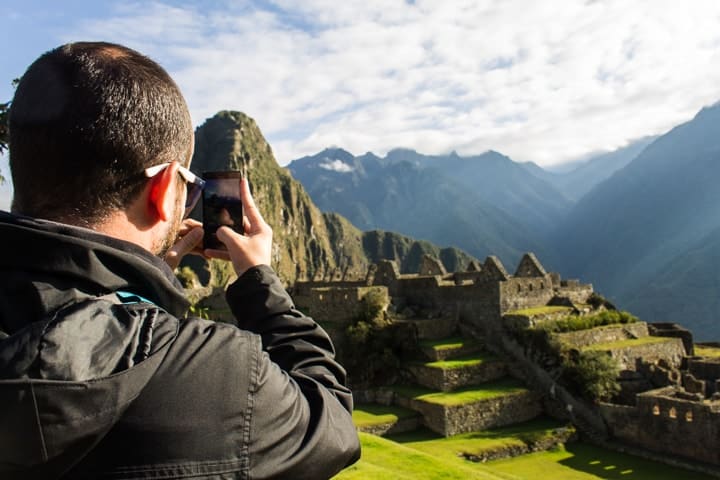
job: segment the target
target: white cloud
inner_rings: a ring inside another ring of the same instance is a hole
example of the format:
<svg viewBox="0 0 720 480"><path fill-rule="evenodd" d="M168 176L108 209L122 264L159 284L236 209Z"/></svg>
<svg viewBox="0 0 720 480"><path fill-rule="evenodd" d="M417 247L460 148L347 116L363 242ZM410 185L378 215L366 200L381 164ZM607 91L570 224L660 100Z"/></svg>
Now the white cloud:
<svg viewBox="0 0 720 480"><path fill-rule="evenodd" d="M603 1L529 2L525 0L387 1L276 0L269 3L244 2L221 10L204 11L162 3L122 5L110 19L85 21L67 35L107 39L126 43L152 56L168 68L185 93L196 124L223 108L241 110L255 118L282 163L336 144L351 151L384 153L395 147L409 147L428 153L458 152L473 155L492 148L521 161L553 164L619 146L634 138L664 132L720 97L720 2L697 0L690 5L680 0Z"/></svg>
<svg viewBox="0 0 720 480"><path fill-rule="evenodd" d="M327 159L327 161L319 165L319 167L329 171L333 171L341 173L348 173L354 171L354 167L345 163L340 160L336 159L336 160Z"/></svg>

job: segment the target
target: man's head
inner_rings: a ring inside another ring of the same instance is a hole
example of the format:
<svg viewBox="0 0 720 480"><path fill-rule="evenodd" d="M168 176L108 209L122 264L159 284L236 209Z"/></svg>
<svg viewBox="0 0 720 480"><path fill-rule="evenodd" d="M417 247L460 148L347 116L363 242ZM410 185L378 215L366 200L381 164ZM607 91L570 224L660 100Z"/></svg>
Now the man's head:
<svg viewBox="0 0 720 480"><path fill-rule="evenodd" d="M126 210L147 190L150 181L144 173L146 168L165 162L177 162L188 166L192 154L193 134L188 108L177 86L161 66L139 53L123 46L105 43L70 43L42 55L26 71L17 88L10 110L10 164L14 187L13 211L27 215L89 227L100 225L116 212ZM176 166L162 175L173 174L173 182L181 183Z"/></svg>

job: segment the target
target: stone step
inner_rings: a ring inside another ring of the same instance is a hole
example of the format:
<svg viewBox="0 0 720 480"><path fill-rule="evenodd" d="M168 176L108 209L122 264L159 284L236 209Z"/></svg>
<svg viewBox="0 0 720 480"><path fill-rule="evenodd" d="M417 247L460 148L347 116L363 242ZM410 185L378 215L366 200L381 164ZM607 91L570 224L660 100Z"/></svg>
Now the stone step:
<svg viewBox="0 0 720 480"><path fill-rule="evenodd" d="M391 434L397 434L416 430L420 427L422 418L418 412L398 406L391 406L376 404L359 404L354 406L353 415L353 421L358 431L380 436Z"/></svg>
<svg viewBox="0 0 720 480"><path fill-rule="evenodd" d="M570 332L557 333L553 334L562 342L573 346L577 348L582 348L599 343L608 343L632 339L644 338L649 335L647 323L645 321L627 324L600 326L594 328Z"/></svg>
<svg viewBox="0 0 720 480"><path fill-rule="evenodd" d="M454 436L450 439L443 439L444 443L451 442L456 445L456 455L470 461L483 463L489 461L516 457L527 454L555 449L562 445L575 441L578 437L575 428L570 424L549 418L542 415L527 422L504 427L500 427L484 431L467 433ZM510 476L506 478L518 478Z"/></svg>
<svg viewBox="0 0 720 480"><path fill-rule="evenodd" d="M423 417L423 424L431 430L443 436L449 436L519 423L534 418L542 412L539 394L527 389L519 381L507 378L479 386L464 387L453 392L439 392L417 386L393 386L395 404L419 412Z"/></svg>
<svg viewBox="0 0 720 480"><path fill-rule="evenodd" d="M477 353L454 359L422 363L414 363L407 366L415 378L416 383L422 386L436 390L447 392L466 386L475 385L499 379L507 375L507 364L498 357L489 353Z"/></svg>
<svg viewBox="0 0 720 480"><path fill-rule="evenodd" d="M452 336L456 333L458 323L456 317L436 317L438 318L421 319L415 318L395 320L396 323L405 324L411 324L416 330L418 340L436 340Z"/></svg>
<svg viewBox="0 0 720 480"><path fill-rule="evenodd" d="M454 336L435 340L426 340L419 342L420 349L427 359L431 361L439 361L461 357L483 350L483 344L481 340L458 336Z"/></svg>
<svg viewBox="0 0 720 480"><path fill-rule="evenodd" d="M636 370L638 358L650 363L664 360L674 367L679 368L686 351L680 338L647 336L642 338L623 340L605 343L597 343L584 347L582 351L599 351L606 352L619 363L621 370Z"/></svg>

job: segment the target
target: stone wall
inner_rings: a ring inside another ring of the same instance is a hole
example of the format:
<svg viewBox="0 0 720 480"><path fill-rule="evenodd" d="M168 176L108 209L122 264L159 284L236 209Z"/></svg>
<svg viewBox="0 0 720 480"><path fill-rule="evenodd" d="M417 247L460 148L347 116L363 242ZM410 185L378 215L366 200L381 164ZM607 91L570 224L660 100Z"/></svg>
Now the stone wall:
<svg viewBox="0 0 720 480"><path fill-rule="evenodd" d="M501 311L499 299L500 299L500 285L498 281L491 283L480 283L469 286L455 287L458 291L457 310L460 322L470 325L475 329L492 339L500 325Z"/></svg>
<svg viewBox="0 0 720 480"><path fill-rule="evenodd" d="M481 271L468 271L466 272L454 272L453 277L454 283L457 285L463 285L476 283L481 277Z"/></svg>
<svg viewBox="0 0 720 480"><path fill-rule="evenodd" d="M581 348L590 345L600 343L608 343L630 338L640 338L649 336L647 323L643 322L636 322L636 323L598 327L591 329L572 332L559 333L555 335L560 341L571 345L577 348Z"/></svg>
<svg viewBox="0 0 720 480"><path fill-rule="evenodd" d="M395 422L390 422L382 424L367 425L358 427L358 431L367 433L378 436L382 436L402 433L416 430L421 425L421 420L418 415L413 417L399 419Z"/></svg>
<svg viewBox="0 0 720 480"><path fill-rule="evenodd" d="M570 299L575 304L584 304L593 292L594 290L592 284L581 284L576 281L562 281L560 287L556 289L556 296L563 297Z"/></svg>
<svg viewBox="0 0 720 480"><path fill-rule="evenodd" d="M416 383L432 389L447 392L462 386L479 384L502 378L507 374L506 363L498 359L485 361L477 365L463 367L449 368L445 368L433 367L420 364L409 366L409 370L414 374Z"/></svg>
<svg viewBox="0 0 720 480"><path fill-rule="evenodd" d="M499 345L488 344L489 348L495 347L500 352L504 353L514 360L510 365L517 365L517 370L513 372L515 376L523 379L534 391L543 393L542 397L544 409L547 413L554 417L570 421L584 433L603 438L607 436L607 427L601 416L594 408L590 407L581 400L576 398L563 387L556 383L557 379L528 357L524 346L508 335L501 335Z"/></svg>
<svg viewBox="0 0 720 480"><path fill-rule="evenodd" d="M639 359L650 363L662 360L666 361L672 367L677 368L681 365L685 352L681 339L677 338L669 338L661 343L651 343L614 348L610 351L610 355L617 360L622 370L629 370L633 371L637 369L637 364Z"/></svg>
<svg viewBox="0 0 720 480"><path fill-rule="evenodd" d="M677 324L673 323L658 322L649 324L650 333L655 336L670 337L682 339L687 355L690 356L694 355L694 343L692 333L688 330Z"/></svg>
<svg viewBox="0 0 720 480"><path fill-rule="evenodd" d="M549 276L539 278L511 278L506 281L500 283L500 301L501 313L517 310L545 306L555 294L552 287L552 281Z"/></svg>
<svg viewBox="0 0 720 480"><path fill-rule="evenodd" d="M542 408L537 394L531 391L525 391L463 405L448 406L412 399L397 397L395 401L398 405L418 411L423 415L425 424L428 428L441 435L448 436L514 424L529 420L542 413Z"/></svg>
<svg viewBox="0 0 720 480"><path fill-rule="evenodd" d="M718 391L717 384L716 382L720 379L720 358L706 358L694 357L687 359L687 369L696 379L705 380L708 389L706 393L710 395Z"/></svg>
<svg viewBox="0 0 720 480"><path fill-rule="evenodd" d="M293 297L296 304L302 311L310 316L319 323L331 322L337 324L347 324L357 317L360 307L362 298L371 290L381 290L387 297L387 287L379 286L356 286L352 287L344 286L333 287L305 288L297 292Z"/></svg>
<svg viewBox="0 0 720 480"><path fill-rule="evenodd" d="M613 436L625 442L655 451L663 452L709 463L715 465L720 465L720 449L717 444L720 439L720 401L702 403L676 397L678 391L674 386L643 393L637 396L637 405L632 407L609 404L600 404L600 410L603 416L611 427Z"/></svg>
<svg viewBox="0 0 720 480"><path fill-rule="evenodd" d="M541 313L529 315L512 313L503 314L503 325L512 329L519 329L538 326L544 322L560 319L565 317L573 311L568 309L563 311Z"/></svg>
<svg viewBox="0 0 720 480"><path fill-rule="evenodd" d="M417 306L430 308L440 306L442 303L443 293L440 286L440 278L435 276L414 276L410 277L404 277L397 280L395 288L391 290L391 295L405 298L406 302ZM446 288L454 288L452 287L443 287Z"/></svg>
<svg viewBox="0 0 720 480"><path fill-rule="evenodd" d="M555 274L546 274L534 255L526 255L518 270L527 277L510 277L499 260L489 257L480 271L457 273L449 275L401 275L395 263L390 261L382 261L371 267L364 282L298 282L293 293L298 305L304 307L310 315L324 321L347 322L355 313L354 305L359 300L358 293L367 285L385 286L390 296L399 300L402 304L427 309L456 312L460 320L483 332L497 334L501 324L500 320L503 313L512 310L545 306L558 290L567 296L581 298L584 302L592 290L592 286L582 285L577 282L560 282ZM335 294L322 288L338 290Z"/></svg>
<svg viewBox="0 0 720 480"><path fill-rule="evenodd" d="M431 318L407 320L403 319L395 320L395 324L408 324L412 326L418 339L438 339L448 337L455 334L458 326L458 319L454 316L440 316Z"/></svg>

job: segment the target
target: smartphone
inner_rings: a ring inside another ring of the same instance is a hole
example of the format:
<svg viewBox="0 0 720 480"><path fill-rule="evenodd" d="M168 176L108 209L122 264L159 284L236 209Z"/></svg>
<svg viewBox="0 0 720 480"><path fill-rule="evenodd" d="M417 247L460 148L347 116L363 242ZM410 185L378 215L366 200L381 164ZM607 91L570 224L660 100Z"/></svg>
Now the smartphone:
<svg viewBox="0 0 720 480"><path fill-rule="evenodd" d="M238 233L243 233L243 211L240 193L240 183L242 176L242 172L236 171L216 171L214 172L204 172L202 176L205 181L202 200L204 237L203 242L203 249L226 249L225 245L218 240L216 233L218 228L222 226L228 226Z"/></svg>

